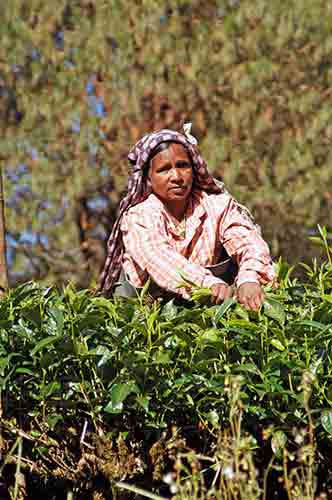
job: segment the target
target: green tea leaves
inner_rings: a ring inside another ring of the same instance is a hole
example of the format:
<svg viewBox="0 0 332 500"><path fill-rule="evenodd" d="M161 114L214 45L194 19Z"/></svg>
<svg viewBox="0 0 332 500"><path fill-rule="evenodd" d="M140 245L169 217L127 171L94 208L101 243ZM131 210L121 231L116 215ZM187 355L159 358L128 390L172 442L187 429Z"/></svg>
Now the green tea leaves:
<svg viewBox="0 0 332 500"><path fill-rule="evenodd" d="M271 345L272 345L277 349L280 351L284 351L285 350L285 346L283 345L281 341L276 338L273 338L271 341Z"/></svg>
<svg viewBox="0 0 332 500"><path fill-rule="evenodd" d="M166 303L145 301L143 297L120 301L89 297L85 291L77 292L71 287L61 294L55 290L29 284L26 291L22 286L17 294L0 302L4 320L9 322L9 328L0 328L0 379L3 396L26 401L26 405L33 408L34 418L43 420L55 431L67 418L89 418L93 422L108 421L124 425L139 415L142 425L158 429L164 428L181 418L185 425L194 421L214 428L227 424L230 397L228 381L241 375L239 396L249 420L283 422L285 435L295 422L306 425L305 406L309 400L314 409L313 417L323 431L329 433L331 416L328 408L332 378L330 372L331 313L330 304L324 297L332 295L328 286L321 292L312 285L291 285L269 292L261 312L247 311L232 298L217 306L202 305L197 303L179 304L173 300ZM284 434L275 433L271 442L274 453L279 457L285 440ZM40 313L37 320L26 311L35 311L38 304ZM314 374L313 382L307 383L303 373Z"/></svg>
<svg viewBox="0 0 332 500"><path fill-rule="evenodd" d="M275 320L282 326L284 325L286 316L285 315L285 310L282 304L278 301L274 299L270 298L266 298L263 305L264 312L266 316Z"/></svg>
<svg viewBox="0 0 332 500"><path fill-rule="evenodd" d="M271 440L271 446L272 450L277 457L281 458L282 456L283 451L287 443L287 437L286 435L283 431L279 430L273 433Z"/></svg>
<svg viewBox="0 0 332 500"><path fill-rule="evenodd" d="M132 392L138 394L139 390L137 386L134 382L124 383L114 384L111 389L110 394L110 399L109 403L105 406L104 410L108 413L115 413L113 414L121 413L123 409L123 404L126 399Z"/></svg>
<svg viewBox="0 0 332 500"><path fill-rule="evenodd" d="M322 412L320 420L321 420L321 423L324 429L331 438L332 438L332 411L331 409L329 410L325 410Z"/></svg>
<svg viewBox="0 0 332 500"><path fill-rule="evenodd" d="M31 356L33 356L38 352L48 346L50 346L58 342L61 338L61 336L49 336L51 337L47 337L40 340L30 352Z"/></svg>
<svg viewBox="0 0 332 500"><path fill-rule="evenodd" d="M214 319L216 323L223 317L232 306L232 305L236 303L236 300L233 298L228 298L219 306L216 307L215 312L216 310L215 314Z"/></svg>

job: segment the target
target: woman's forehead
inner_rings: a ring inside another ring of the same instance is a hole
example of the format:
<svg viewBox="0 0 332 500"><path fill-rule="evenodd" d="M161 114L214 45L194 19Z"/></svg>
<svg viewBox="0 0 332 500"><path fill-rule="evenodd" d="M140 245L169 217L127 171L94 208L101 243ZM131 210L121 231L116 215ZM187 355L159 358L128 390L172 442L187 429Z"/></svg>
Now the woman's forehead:
<svg viewBox="0 0 332 500"><path fill-rule="evenodd" d="M189 156L187 151L185 147L180 144L176 143L171 143L168 148L163 150L159 152L152 158L152 162L155 162L155 160L160 161L171 159L171 158L176 160L178 159L185 160L189 159Z"/></svg>

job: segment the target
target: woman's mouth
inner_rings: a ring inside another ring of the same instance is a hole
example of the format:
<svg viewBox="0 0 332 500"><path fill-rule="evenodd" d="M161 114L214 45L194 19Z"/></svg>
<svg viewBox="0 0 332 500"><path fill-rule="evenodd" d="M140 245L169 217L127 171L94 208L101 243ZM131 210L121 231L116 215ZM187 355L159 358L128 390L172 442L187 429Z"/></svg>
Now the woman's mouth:
<svg viewBox="0 0 332 500"><path fill-rule="evenodd" d="M186 187L184 186L175 186L168 189L171 191L179 192L183 192L186 191Z"/></svg>

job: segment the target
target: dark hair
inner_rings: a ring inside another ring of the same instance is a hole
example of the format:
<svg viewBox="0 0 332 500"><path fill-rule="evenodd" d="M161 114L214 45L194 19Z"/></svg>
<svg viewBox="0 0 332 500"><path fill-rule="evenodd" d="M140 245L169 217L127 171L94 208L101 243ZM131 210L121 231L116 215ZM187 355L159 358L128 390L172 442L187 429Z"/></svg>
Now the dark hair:
<svg viewBox="0 0 332 500"><path fill-rule="evenodd" d="M152 159L158 154L163 151L167 150L170 146L170 145L174 143L175 142L168 141L166 142L162 142L155 147L152 151L148 159L147 164L149 165Z"/></svg>
<svg viewBox="0 0 332 500"><path fill-rule="evenodd" d="M148 159L143 169L143 177L146 178L148 174L149 168L151 164L152 159L156 156L163 151L166 151L171 145L172 144L179 144L184 148L188 155L191 164L192 166L192 161L191 156L183 144L179 142L175 141L164 141L159 144L154 148L150 154Z"/></svg>

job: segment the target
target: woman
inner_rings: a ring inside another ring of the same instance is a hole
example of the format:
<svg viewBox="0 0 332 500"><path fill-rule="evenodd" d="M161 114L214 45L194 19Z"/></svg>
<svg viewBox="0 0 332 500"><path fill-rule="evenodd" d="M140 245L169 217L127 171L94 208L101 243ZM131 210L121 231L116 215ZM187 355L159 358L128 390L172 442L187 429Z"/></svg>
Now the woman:
<svg viewBox="0 0 332 500"><path fill-rule="evenodd" d="M275 281L275 275L268 247L246 208L240 205L231 197L222 184L210 175L205 162L198 151L196 139L190 135L190 127L185 126L184 134L165 129L146 135L132 148L128 157L133 167L128 186L128 194L120 204L119 215L108 242L108 254L100 282L101 291L107 294L112 293L122 271L134 289L143 287L149 278L161 290L186 299L190 299L190 290L185 286L178 287L185 280L210 289L213 302L218 303L233 295L234 289L231 281L223 279L222 271L225 265L218 265L226 253L238 267L235 283L237 300L248 309L259 310L264 300L262 285Z"/></svg>

